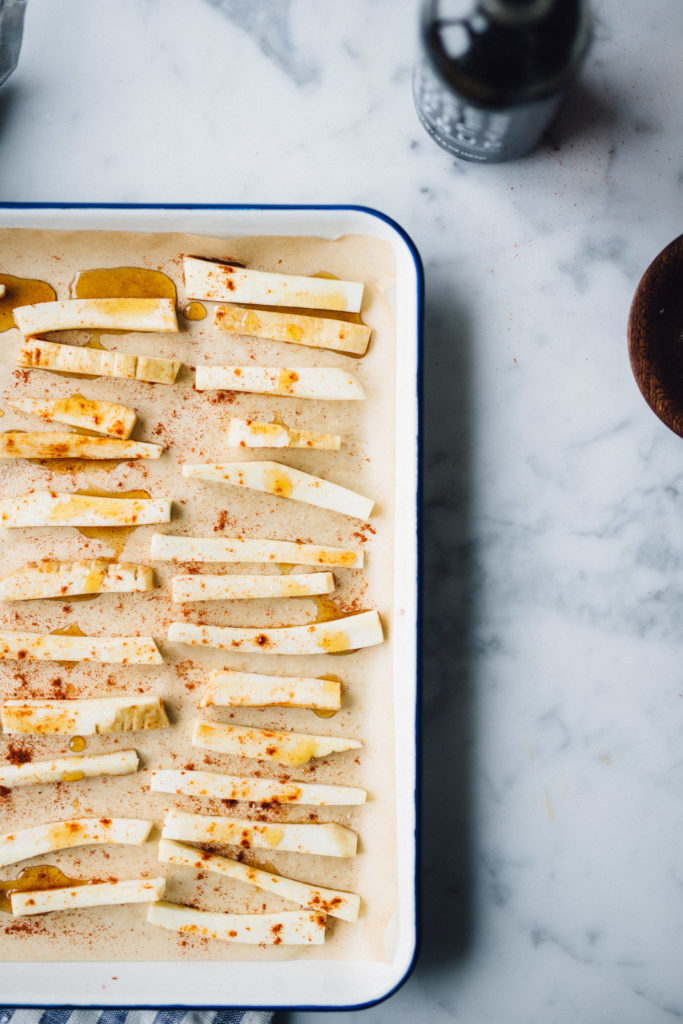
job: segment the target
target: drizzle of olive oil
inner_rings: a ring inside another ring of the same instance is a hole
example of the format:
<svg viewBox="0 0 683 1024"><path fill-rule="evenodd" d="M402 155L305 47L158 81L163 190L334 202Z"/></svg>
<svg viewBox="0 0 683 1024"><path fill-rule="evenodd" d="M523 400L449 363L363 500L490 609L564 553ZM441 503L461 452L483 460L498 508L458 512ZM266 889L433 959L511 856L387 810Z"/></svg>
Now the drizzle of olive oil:
<svg viewBox="0 0 683 1024"><path fill-rule="evenodd" d="M50 631L51 635L76 636L85 636L85 634L77 623L73 623L68 626L56 629ZM79 663L78 662L68 661L58 661L55 663L65 668L70 668Z"/></svg>
<svg viewBox="0 0 683 1024"><path fill-rule="evenodd" d="M314 714L320 718L329 718L333 717L338 713L338 709L327 710L321 709L314 709ZM341 677L335 674L327 673L318 677L316 677L322 680L335 682L343 685L343 681Z"/></svg>
<svg viewBox="0 0 683 1024"><path fill-rule="evenodd" d="M192 300L185 305L182 312L185 319L192 321L200 321L207 317L207 311L205 306L200 302L196 300Z"/></svg>
<svg viewBox="0 0 683 1024"><path fill-rule="evenodd" d="M317 613L314 622L319 623L336 620L343 617L345 613L341 611L332 599L322 596L313 596L312 599L316 605Z"/></svg>
<svg viewBox="0 0 683 1024"><path fill-rule="evenodd" d="M311 598L315 603L317 609L317 613L314 622L321 623L332 621L345 617L361 614L369 609L361 609L350 612L346 612L340 609L331 598L323 596L312 596ZM342 656L354 653L352 650L328 650L325 652L331 656Z"/></svg>
<svg viewBox="0 0 683 1024"><path fill-rule="evenodd" d="M288 574L295 568L295 563L278 563L277 566L281 574Z"/></svg>
<svg viewBox="0 0 683 1024"><path fill-rule="evenodd" d="M85 749L86 743L84 737L78 735L71 737L68 745L70 750L75 753L81 753Z"/></svg>
<svg viewBox="0 0 683 1024"><path fill-rule="evenodd" d="M176 299L176 288L172 280L164 272L140 267L124 266L111 268L98 268L82 271L76 277L71 285L71 294L73 298L87 299L92 298L159 298Z"/></svg>
<svg viewBox="0 0 683 1024"><path fill-rule="evenodd" d="M124 548L128 538L137 527L133 525L131 526L77 527L78 532L86 538L100 541L114 549L116 556L120 555ZM108 490L92 486L84 489L76 490L75 494L98 497L119 498L150 498L150 493L145 490L136 490L122 491Z"/></svg>
<svg viewBox="0 0 683 1024"><path fill-rule="evenodd" d="M52 286L41 280L17 277L9 274L0 274L0 284L4 284L6 289L4 296L0 300L0 333L15 327L13 312L16 307L42 302L52 301L56 300L56 293Z"/></svg>
<svg viewBox="0 0 683 1024"><path fill-rule="evenodd" d="M66 875L58 868L52 865L42 865L23 868L17 877L0 882L0 911L11 913L11 906L10 897L12 893L38 890L42 891L90 884L90 880L72 878Z"/></svg>

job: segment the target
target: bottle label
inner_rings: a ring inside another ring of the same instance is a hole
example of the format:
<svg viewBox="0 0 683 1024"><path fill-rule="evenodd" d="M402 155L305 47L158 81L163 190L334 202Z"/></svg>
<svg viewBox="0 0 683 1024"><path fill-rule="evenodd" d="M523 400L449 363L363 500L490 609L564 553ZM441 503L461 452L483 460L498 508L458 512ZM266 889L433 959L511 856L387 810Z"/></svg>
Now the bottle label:
<svg viewBox="0 0 683 1024"><path fill-rule="evenodd" d="M414 95L417 112L423 126L440 146L458 157L477 162L497 162L523 155L534 147L560 104L562 95L502 111L491 111L471 105L456 95L441 79L426 60L422 59L416 64L414 80Z"/></svg>

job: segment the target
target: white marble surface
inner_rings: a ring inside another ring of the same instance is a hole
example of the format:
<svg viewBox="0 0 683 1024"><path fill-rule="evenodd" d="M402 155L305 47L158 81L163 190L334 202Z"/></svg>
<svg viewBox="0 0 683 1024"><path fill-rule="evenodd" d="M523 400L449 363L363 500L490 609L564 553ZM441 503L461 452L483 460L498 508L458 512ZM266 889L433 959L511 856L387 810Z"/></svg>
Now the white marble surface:
<svg viewBox="0 0 683 1024"><path fill-rule="evenodd" d="M416 37L414 0L61 0L30 0L20 68L0 93L0 197L6 200L348 202L377 206L403 223L423 253L427 274L425 434L426 470L425 798L423 955L413 976L393 999L364 1013L376 1022L461 1021L467 1024L659 1024L683 1016L683 867L679 848L683 807L682 442L656 421L635 389L626 357L625 326L632 291L649 260L681 230L682 162L680 111L682 6L679 0L596 0L596 40L588 67L548 145L525 162L488 168L454 163L423 134L413 110L409 84ZM314 1014L281 1015L292 1024L311 1024Z"/></svg>

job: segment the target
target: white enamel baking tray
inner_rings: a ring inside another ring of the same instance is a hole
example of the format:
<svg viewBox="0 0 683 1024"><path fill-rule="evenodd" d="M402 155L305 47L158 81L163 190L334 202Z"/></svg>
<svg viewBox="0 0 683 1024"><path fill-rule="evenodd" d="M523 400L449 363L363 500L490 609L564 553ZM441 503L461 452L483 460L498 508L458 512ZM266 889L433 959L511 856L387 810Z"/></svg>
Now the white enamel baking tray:
<svg viewBox="0 0 683 1024"><path fill-rule="evenodd" d="M233 962L0 963L0 1001L4 1006L157 1007L219 1008L225 1006L324 1009L359 1008L386 998L407 978L415 960L417 940L417 833L419 561L419 415L421 326L423 282L420 258L410 239L397 224L379 212L359 207L234 206L230 205L184 206L177 205L145 206L58 204L0 204L0 226L65 230L112 230L198 233L212 236L263 235L312 235L331 238L351 233L370 235L387 241L394 251L396 270L395 310L397 330L395 474L396 492L394 621L402 626L394 631L394 709L396 785L396 839L399 900L393 957L390 962L327 961Z"/></svg>

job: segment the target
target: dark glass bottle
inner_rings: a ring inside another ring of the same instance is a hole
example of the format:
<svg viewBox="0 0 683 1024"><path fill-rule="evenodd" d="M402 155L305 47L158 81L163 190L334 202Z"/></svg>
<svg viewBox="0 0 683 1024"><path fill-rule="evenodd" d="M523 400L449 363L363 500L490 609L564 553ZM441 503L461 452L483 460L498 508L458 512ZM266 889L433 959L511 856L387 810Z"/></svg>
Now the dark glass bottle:
<svg viewBox="0 0 683 1024"><path fill-rule="evenodd" d="M557 110L586 53L590 38L589 0L424 0L421 23L421 48L414 74L414 100L421 123L438 144L459 158L481 162L499 162L520 157L533 149Z"/></svg>

